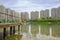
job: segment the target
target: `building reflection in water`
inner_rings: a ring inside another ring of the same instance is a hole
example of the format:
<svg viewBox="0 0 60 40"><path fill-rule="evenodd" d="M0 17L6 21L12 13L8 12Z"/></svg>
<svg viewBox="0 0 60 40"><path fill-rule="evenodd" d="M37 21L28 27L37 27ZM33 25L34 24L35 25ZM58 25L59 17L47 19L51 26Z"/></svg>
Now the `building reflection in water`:
<svg viewBox="0 0 60 40"><path fill-rule="evenodd" d="M60 26L56 25L58 26L53 26L52 29L52 36L56 37L60 37Z"/></svg>
<svg viewBox="0 0 60 40"><path fill-rule="evenodd" d="M46 39L50 38L50 39L54 37L56 38L60 38L60 25L53 26L55 25L51 26L52 25L48 26L36 25L31 24L29 25L25 24L21 26L20 27L20 33L22 33L23 37L22 36L22 40L26 40L24 39L29 40L36 39L37 40L44 39L42 38ZM3 28L0 28L0 40L3 40ZM10 30L8 26L7 31L7 35L9 35L9 30ZM18 28L17 27L15 31L18 32Z"/></svg>

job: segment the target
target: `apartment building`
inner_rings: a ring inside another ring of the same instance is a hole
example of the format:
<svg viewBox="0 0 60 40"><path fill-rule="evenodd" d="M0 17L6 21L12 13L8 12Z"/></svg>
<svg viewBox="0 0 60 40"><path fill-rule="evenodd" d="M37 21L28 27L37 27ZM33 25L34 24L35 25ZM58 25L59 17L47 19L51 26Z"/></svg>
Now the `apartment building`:
<svg viewBox="0 0 60 40"><path fill-rule="evenodd" d="M59 18L60 18L60 7L58 7L57 10L56 17Z"/></svg>
<svg viewBox="0 0 60 40"><path fill-rule="evenodd" d="M52 8L51 11L51 16L52 18L56 18L57 16L57 8Z"/></svg>
<svg viewBox="0 0 60 40"><path fill-rule="evenodd" d="M0 18L6 19L5 18L5 7L2 5L0 5Z"/></svg>
<svg viewBox="0 0 60 40"><path fill-rule="evenodd" d="M44 10L44 17L49 17L49 9L45 9L47 10Z"/></svg>
<svg viewBox="0 0 60 40"><path fill-rule="evenodd" d="M39 17L39 12L37 11L32 11L31 14L31 19L38 19Z"/></svg>
<svg viewBox="0 0 60 40"><path fill-rule="evenodd" d="M41 10L40 13L40 18L44 18L44 10Z"/></svg>
<svg viewBox="0 0 60 40"><path fill-rule="evenodd" d="M29 16L28 12L21 12L21 19L24 20L28 20L29 18Z"/></svg>
<svg viewBox="0 0 60 40"><path fill-rule="evenodd" d="M41 10L40 13L40 18L44 18L49 17L49 9L45 9L47 10Z"/></svg>
<svg viewBox="0 0 60 40"><path fill-rule="evenodd" d="M2 5L0 5L0 11L1 13L5 13L5 7Z"/></svg>
<svg viewBox="0 0 60 40"><path fill-rule="evenodd" d="M24 12L25 16L24 14L25 20L27 20L29 19L29 13L28 12Z"/></svg>

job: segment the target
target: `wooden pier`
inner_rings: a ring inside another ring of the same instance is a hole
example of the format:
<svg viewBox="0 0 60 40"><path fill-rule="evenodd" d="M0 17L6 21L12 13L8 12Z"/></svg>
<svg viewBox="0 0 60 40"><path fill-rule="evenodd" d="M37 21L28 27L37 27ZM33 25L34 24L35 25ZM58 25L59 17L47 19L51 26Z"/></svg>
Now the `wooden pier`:
<svg viewBox="0 0 60 40"><path fill-rule="evenodd" d="M9 27L10 28L9 35L12 35L13 34L14 36L15 32L15 27L18 27L18 32L20 32L20 25L23 25L20 23L0 23L0 28L3 28L3 38L4 40L7 35L8 37L6 29Z"/></svg>

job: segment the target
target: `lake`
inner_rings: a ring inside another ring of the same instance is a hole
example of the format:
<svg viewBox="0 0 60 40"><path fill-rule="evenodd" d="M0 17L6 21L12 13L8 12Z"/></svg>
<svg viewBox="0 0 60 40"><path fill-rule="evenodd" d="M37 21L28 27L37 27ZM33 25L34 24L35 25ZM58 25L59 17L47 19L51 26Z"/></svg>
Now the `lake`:
<svg viewBox="0 0 60 40"><path fill-rule="evenodd" d="M40 24L36 23L33 23L25 24L21 26L21 31L23 34L23 38L22 39L26 38L26 40L60 40L60 24L58 23L53 23L49 24L51 23L47 23L43 22L45 23L38 23Z"/></svg>
<svg viewBox="0 0 60 40"><path fill-rule="evenodd" d="M24 23L24 24L20 26L20 34L22 34L23 35L21 40L60 40L60 24L58 23L49 23L43 22L45 23ZM2 36L3 38L2 30L3 32L3 28L0 28L0 40L4 40L3 39ZM15 28L16 30L15 34L18 34L18 28L17 27ZM8 26L7 31L7 35L9 35L9 30L10 30Z"/></svg>

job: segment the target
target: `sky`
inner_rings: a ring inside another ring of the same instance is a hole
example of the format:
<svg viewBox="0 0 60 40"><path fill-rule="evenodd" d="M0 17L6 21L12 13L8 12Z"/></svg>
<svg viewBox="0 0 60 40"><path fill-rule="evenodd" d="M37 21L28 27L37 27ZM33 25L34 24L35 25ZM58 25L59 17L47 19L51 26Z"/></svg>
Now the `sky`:
<svg viewBox="0 0 60 40"><path fill-rule="evenodd" d="M47 9L60 6L60 0L0 0L0 5L4 5L6 8L10 8L19 12L28 11L38 11L43 9Z"/></svg>

